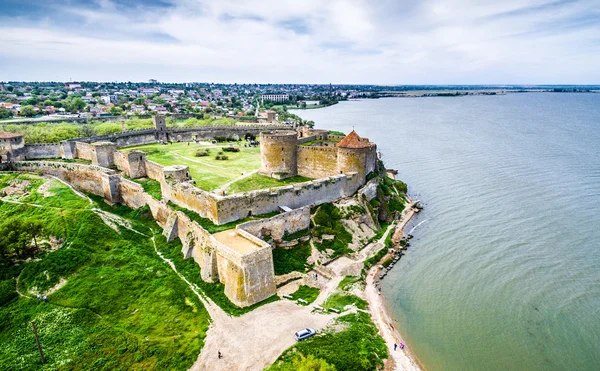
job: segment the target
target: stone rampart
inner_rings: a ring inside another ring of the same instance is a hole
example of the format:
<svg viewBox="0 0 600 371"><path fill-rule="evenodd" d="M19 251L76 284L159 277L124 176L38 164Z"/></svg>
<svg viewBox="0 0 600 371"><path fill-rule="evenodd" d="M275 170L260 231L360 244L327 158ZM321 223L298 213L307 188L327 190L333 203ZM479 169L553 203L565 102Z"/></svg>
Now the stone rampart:
<svg viewBox="0 0 600 371"><path fill-rule="evenodd" d="M243 230L259 238L270 236L277 241L281 241L285 234L293 234L293 233L307 229L310 225L310 207L304 207L280 214L273 217L259 220L251 221L240 224L235 228Z"/></svg>
<svg viewBox="0 0 600 371"><path fill-rule="evenodd" d="M337 167L337 160L338 151L336 147L332 146L298 146L298 175L314 178L322 178L339 174Z"/></svg>
<svg viewBox="0 0 600 371"><path fill-rule="evenodd" d="M26 144L24 147L23 153L25 160L32 159L61 158L61 144Z"/></svg>
<svg viewBox="0 0 600 371"><path fill-rule="evenodd" d="M93 148L89 143L81 142L75 142L75 158L86 159L84 160L92 161L93 155Z"/></svg>
<svg viewBox="0 0 600 371"><path fill-rule="evenodd" d="M234 230L238 238L250 240L258 248L247 253L242 253L220 242L197 223L181 212L172 210L164 201L157 201L144 191L141 185L121 177L113 170L98 166L46 161L19 161L12 164L19 171L40 172L58 177L71 185L78 190L102 196L110 203L118 202L135 209L148 205L153 216L158 224L162 226L168 239L179 238L182 243L182 253L186 259L192 257L200 267L202 279L209 282L222 282L225 286L225 293L234 304L242 307L254 304L276 294L271 248L268 244L243 230Z"/></svg>
<svg viewBox="0 0 600 371"><path fill-rule="evenodd" d="M286 206L293 208L316 205L336 200L340 198L352 196L361 185L361 180L356 173L348 173L308 182L296 184L291 186L276 188L272 190L262 190L222 197L214 195L217 200L217 224L222 224L244 218L251 215L263 214L278 210L280 206Z"/></svg>

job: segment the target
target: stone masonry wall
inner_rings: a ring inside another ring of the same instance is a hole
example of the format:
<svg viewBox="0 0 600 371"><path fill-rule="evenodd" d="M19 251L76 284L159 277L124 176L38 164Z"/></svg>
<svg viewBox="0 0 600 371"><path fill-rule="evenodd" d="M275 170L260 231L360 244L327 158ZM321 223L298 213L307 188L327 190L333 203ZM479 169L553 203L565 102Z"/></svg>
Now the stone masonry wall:
<svg viewBox="0 0 600 371"><path fill-rule="evenodd" d="M335 175L339 173L337 170L337 154L338 152L336 147L321 147L301 146L298 146L298 175L314 178L322 178Z"/></svg>
<svg viewBox="0 0 600 371"><path fill-rule="evenodd" d="M60 144L28 144L24 146L23 154L26 160L31 159L61 158L61 148Z"/></svg>
<svg viewBox="0 0 600 371"><path fill-rule="evenodd" d="M349 173L285 187L278 188L273 192L266 190L256 191L223 197L214 196L217 200L217 207L218 225L244 218L250 215L258 215L278 210L280 206L286 206L293 208L316 205L353 195L363 182L355 173Z"/></svg>
<svg viewBox="0 0 600 371"><path fill-rule="evenodd" d="M75 158L78 158L87 160L92 161L93 155L93 150L92 146L88 143L80 142L75 142Z"/></svg>
<svg viewBox="0 0 600 371"><path fill-rule="evenodd" d="M269 235L276 241L281 240L285 234L291 234L309 228L310 224L310 207L307 206L277 215L273 217L239 224L236 228L243 230L259 238Z"/></svg>

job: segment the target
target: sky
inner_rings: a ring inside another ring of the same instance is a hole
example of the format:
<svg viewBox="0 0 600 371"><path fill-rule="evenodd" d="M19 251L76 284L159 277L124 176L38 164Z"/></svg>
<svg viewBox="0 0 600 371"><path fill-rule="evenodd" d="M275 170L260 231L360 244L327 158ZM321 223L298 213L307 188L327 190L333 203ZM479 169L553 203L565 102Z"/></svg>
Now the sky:
<svg viewBox="0 0 600 371"><path fill-rule="evenodd" d="M167 82L376 84L383 85L428 84L600 84L600 0L322 0L281 0L277 1L223 0L0 0L0 81L145 81L152 79Z"/></svg>

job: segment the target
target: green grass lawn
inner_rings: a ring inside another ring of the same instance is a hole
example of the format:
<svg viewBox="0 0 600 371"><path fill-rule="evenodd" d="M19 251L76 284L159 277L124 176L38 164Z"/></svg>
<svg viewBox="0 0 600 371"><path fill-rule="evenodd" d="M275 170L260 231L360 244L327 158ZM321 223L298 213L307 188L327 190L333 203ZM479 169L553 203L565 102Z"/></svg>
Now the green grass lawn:
<svg viewBox="0 0 600 371"><path fill-rule="evenodd" d="M154 144L127 148L130 150L141 150L147 153L147 159L164 166L173 165L185 165L189 166L191 176L196 182L196 187L209 191L215 190L224 184L242 176L241 174L260 169L260 149L257 147L245 148L242 142L235 142L231 146L240 148L240 152L224 152L223 154L228 156L229 160L216 160L215 158L223 147L230 147L228 143L215 145L205 142L189 144L185 143L175 143L167 145ZM209 149L210 156L195 157L196 151L205 149Z"/></svg>
<svg viewBox="0 0 600 371"><path fill-rule="evenodd" d="M135 229L144 232L146 237L122 228L118 232L110 228L92 211L92 207L104 207L104 201L91 205L60 182L53 180L49 190L54 195L46 197L36 191L43 182L42 178L26 174L0 174L0 188L15 178L31 181L29 195L20 197L21 204L0 201L0 223L38 221L44 226L40 240L53 236L64 240L62 247L56 250L41 252L30 262L16 262L0 257L0 369L106 370L153 369L187 370L196 359L203 345L209 321L208 314L192 290L156 254L150 237L155 231L156 245L161 250L167 250L175 246L158 233L160 229L144 209L132 211L119 207L113 208L126 217ZM27 295L53 287L63 278L67 280L64 286L48 296L48 303L16 295L15 280L19 274L19 290ZM47 362L42 368L31 328L31 321L35 321Z"/></svg>
<svg viewBox="0 0 600 371"><path fill-rule="evenodd" d="M306 272L307 260L311 253L311 247L308 241L288 249L274 249L273 252L274 271L276 275L281 275L293 272L293 271Z"/></svg>
<svg viewBox="0 0 600 371"><path fill-rule="evenodd" d="M295 292L291 294L291 297L295 300L302 299L304 300L308 303L302 305L308 305L316 300L320 292L320 289L304 285L301 285Z"/></svg>
<svg viewBox="0 0 600 371"><path fill-rule="evenodd" d="M311 180L310 178L298 176L282 180L278 180L258 174L254 174L249 177L235 181L243 175L260 168L260 147L244 147L242 142L233 142L233 144L222 143L215 145L205 142L189 144L185 143L175 143L167 145L154 144L132 147L127 150L140 150L147 153L147 159L164 166L173 165L185 165L189 166L191 176L195 181L198 188L209 191L213 191L230 182L234 182L225 190L229 194L254 190L278 187ZM214 158L222 151L223 147L231 147L240 148L240 152L223 152L229 158L225 160L218 160ZM208 150L209 156L196 157L195 155L198 150Z"/></svg>
<svg viewBox="0 0 600 371"><path fill-rule="evenodd" d="M228 189L230 193L236 193L252 191L252 190L265 189L279 187L312 180L313 179L301 176L296 176L285 179L279 180L259 174L254 174L249 177L238 181L231 184Z"/></svg>

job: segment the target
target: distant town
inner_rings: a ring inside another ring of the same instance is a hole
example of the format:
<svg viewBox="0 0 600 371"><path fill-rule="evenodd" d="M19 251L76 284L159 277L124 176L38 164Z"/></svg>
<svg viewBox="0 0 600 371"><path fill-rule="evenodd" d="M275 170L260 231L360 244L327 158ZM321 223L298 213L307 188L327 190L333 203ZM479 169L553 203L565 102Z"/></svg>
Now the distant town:
<svg viewBox="0 0 600 371"><path fill-rule="evenodd" d="M252 120L268 116L266 111L274 109L280 114L288 109L305 109L325 107L349 99L392 97L457 96L469 95L500 94L515 92L600 92L600 86L472 86L468 85L454 86L402 86L307 84L224 84L202 83L164 83L151 79L145 83L135 82L0 82L0 118L8 121L28 119L94 118L108 116L144 116L160 114L190 114L202 116L208 114L215 116Z"/></svg>

